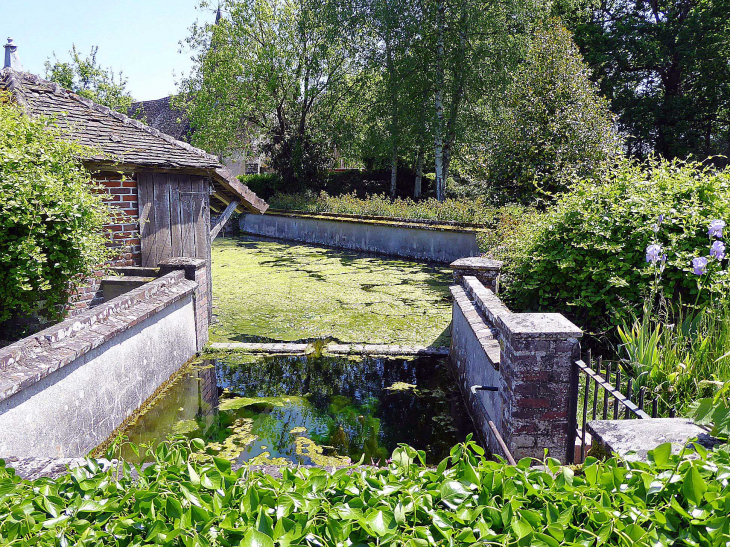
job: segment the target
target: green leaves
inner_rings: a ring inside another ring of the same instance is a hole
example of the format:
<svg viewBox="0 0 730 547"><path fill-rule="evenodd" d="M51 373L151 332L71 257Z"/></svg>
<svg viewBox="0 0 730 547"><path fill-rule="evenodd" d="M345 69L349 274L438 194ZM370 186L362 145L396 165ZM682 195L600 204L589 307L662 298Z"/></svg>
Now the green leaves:
<svg viewBox="0 0 730 547"><path fill-rule="evenodd" d="M687 499L696 505L701 505L703 496L707 490L707 485L697 469L693 464L684 475L682 491L686 499Z"/></svg>
<svg viewBox="0 0 730 547"><path fill-rule="evenodd" d="M730 497L726 484L730 476L730 454L727 449L685 454L693 459L671 454L668 444L654 449L650 463L587 460L583 468L570 471L551 461L546 469L524 466L513 467L485 459L470 441L454 449L438 471L410 461L417 453L408 447L400 447L388 468L353 468L330 473L318 468L285 469L281 480L245 469L233 472L223 460L188 460L189 441L178 441L156 452L155 465L137 471L140 477L133 480L131 469L102 471L93 461L56 480L20 481L0 462L0 542L23 546L159 544L181 546L235 545L265 547L296 545L344 545L395 544L419 547L429 545L506 545L552 547L579 545L614 545L646 547L671 544L722 545L730 541L727 519ZM207 479L217 484L215 491L204 485Z"/></svg>
<svg viewBox="0 0 730 547"><path fill-rule="evenodd" d="M0 324L12 317L21 317L39 313L54 319L60 318L62 306L67 303L69 292L86 276L91 275L111 254L103 234L103 226L107 221L108 210L91 181L91 174L84 168L80 158L99 155L99 151L92 151L67 140L68 136L46 119L26 116L19 108L0 102ZM22 332L9 332L12 326L6 322L2 338L22 336Z"/></svg>

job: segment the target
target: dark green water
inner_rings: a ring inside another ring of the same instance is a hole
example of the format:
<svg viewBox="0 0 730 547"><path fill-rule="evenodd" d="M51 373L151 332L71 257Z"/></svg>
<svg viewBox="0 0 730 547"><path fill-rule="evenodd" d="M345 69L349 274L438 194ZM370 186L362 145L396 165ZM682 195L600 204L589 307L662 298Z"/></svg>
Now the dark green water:
<svg viewBox="0 0 730 547"><path fill-rule="evenodd" d="M132 442L152 444L176 433L206 440L206 452L242 462L341 465L364 458L366 463L384 462L400 442L425 451L429 463L437 463L446 456L453 445L463 440L472 428L446 359L428 359L281 356L256 356L248 354L226 354L192 366L168 387L124 432ZM128 448L123 456L135 460L133 453Z"/></svg>

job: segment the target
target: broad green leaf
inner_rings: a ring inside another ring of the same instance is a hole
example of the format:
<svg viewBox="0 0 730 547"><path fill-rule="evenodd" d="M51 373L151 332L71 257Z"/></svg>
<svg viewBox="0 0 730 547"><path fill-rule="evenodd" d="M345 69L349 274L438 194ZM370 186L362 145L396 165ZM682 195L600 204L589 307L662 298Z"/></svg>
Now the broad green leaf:
<svg viewBox="0 0 730 547"><path fill-rule="evenodd" d="M685 473L683 481L682 490L686 498L696 505L698 505L702 502L702 498L707 489L707 485L695 465L691 465L687 472Z"/></svg>

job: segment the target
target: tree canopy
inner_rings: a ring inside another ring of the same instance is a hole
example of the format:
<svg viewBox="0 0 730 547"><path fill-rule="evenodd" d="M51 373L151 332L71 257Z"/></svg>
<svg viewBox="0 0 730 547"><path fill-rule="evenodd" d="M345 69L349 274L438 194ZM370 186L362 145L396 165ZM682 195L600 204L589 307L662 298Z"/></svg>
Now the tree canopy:
<svg viewBox="0 0 730 547"><path fill-rule="evenodd" d="M45 62L46 78L79 95L97 103L126 114L129 107L133 101L131 94L126 88L127 84L127 79L122 72L116 73L110 68L101 67L97 60L98 46L92 46L90 53L85 57L79 53L74 44L69 52L70 61L62 61L55 55L52 63L50 59Z"/></svg>

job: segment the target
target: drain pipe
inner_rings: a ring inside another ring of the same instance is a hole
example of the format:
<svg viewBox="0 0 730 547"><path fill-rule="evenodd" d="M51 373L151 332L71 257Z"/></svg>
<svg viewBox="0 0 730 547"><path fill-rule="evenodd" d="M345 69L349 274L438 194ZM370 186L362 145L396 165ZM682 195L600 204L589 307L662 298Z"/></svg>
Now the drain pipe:
<svg viewBox="0 0 730 547"><path fill-rule="evenodd" d="M512 455L493 421L491 420L486 420L499 446L510 465L516 466L517 462ZM472 385L470 389L473 395L478 391L498 392L498 388L494 386Z"/></svg>

